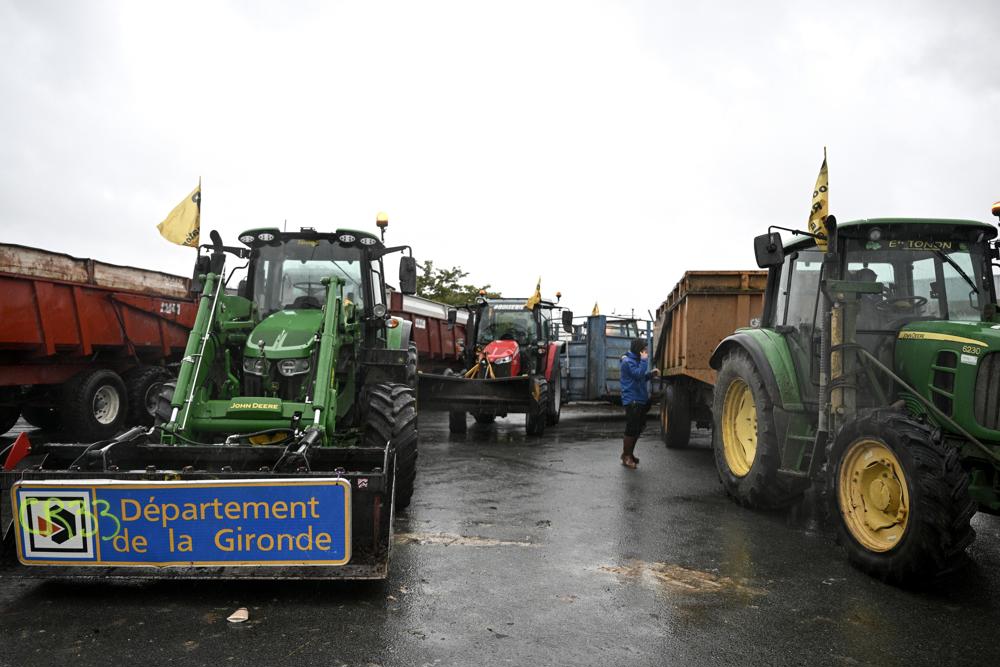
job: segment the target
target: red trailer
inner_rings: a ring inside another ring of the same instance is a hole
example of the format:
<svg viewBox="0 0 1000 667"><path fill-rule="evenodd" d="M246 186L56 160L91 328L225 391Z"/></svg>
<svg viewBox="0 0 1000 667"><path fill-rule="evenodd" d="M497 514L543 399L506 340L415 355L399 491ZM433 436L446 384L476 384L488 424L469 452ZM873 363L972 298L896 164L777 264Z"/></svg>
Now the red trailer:
<svg viewBox="0 0 1000 667"><path fill-rule="evenodd" d="M411 322L411 338L416 344L418 352L420 370L424 372L441 373L446 369L463 370L463 355L466 337L466 326L468 314L464 309L458 311L457 321L454 327L449 330L447 316L450 306L416 296L410 296L395 292L390 292L389 304L391 314Z"/></svg>
<svg viewBox="0 0 1000 667"><path fill-rule="evenodd" d="M149 407L154 404L159 385L171 376L165 365L180 360L197 311L187 278L131 267L119 266L23 246L0 243L0 434L6 433L22 415L32 425L47 428L62 427L77 440L97 440L110 437L126 425L152 422Z"/></svg>

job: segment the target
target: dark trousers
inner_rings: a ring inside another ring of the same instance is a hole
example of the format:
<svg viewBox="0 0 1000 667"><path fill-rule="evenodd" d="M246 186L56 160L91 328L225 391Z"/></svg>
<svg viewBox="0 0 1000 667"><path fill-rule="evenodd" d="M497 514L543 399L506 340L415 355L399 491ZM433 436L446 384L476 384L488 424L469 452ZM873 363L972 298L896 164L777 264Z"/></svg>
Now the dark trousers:
<svg viewBox="0 0 1000 667"><path fill-rule="evenodd" d="M634 437L639 437L643 428L646 414L650 411L650 402L633 402L625 406L626 415L625 432L625 436Z"/></svg>

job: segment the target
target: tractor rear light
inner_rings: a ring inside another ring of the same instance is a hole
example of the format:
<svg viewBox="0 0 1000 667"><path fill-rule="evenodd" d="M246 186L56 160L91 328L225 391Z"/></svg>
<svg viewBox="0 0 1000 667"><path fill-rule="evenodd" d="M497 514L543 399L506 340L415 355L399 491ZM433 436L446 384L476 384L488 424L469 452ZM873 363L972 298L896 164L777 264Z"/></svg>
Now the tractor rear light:
<svg viewBox="0 0 1000 667"><path fill-rule="evenodd" d="M291 376L303 374L308 372L310 368L310 361L307 357L302 359L286 359L279 362L278 367L280 373L285 376Z"/></svg>
<svg viewBox="0 0 1000 667"><path fill-rule="evenodd" d="M243 364L244 371L256 375L262 375L264 370L265 360L262 358L245 358Z"/></svg>

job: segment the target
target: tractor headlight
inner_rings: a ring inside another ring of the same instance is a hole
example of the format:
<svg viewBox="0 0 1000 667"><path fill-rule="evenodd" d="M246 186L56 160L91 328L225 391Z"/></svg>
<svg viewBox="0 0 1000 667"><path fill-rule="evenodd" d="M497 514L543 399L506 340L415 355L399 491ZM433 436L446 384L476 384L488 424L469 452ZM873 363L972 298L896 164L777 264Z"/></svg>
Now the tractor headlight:
<svg viewBox="0 0 1000 667"><path fill-rule="evenodd" d="M491 362L495 364L499 364L510 363L514 357L512 355L505 355L507 356L500 357Z"/></svg>
<svg viewBox="0 0 1000 667"><path fill-rule="evenodd" d="M253 243L257 238L250 234L246 234L239 237L240 242L245 243L243 244L249 245Z"/></svg>
<svg viewBox="0 0 1000 667"><path fill-rule="evenodd" d="M373 237L363 237L359 239L359 244L366 246L373 246L377 244L378 240Z"/></svg>
<svg viewBox="0 0 1000 667"><path fill-rule="evenodd" d="M355 242L356 238L354 235L346 233L339 235L338 239L340 243L345 244L351 244Z"/></svg>
<svg viewBox="0 0 1000 667"><path fill-rule="evenodd" d="M284 359L278 363L278 368L280 373L285 376L292 376L307 373L310 368L310 361L307 357L300 359Z"/></svg>
<svg viewBox="0 0 1000 667"><path fill-rule="evenodd" d="M376 318L381 318L385 317L387 310L384 304L379 303L374 305L372 310L373 314Z"/></svg>
<svg viewBox="0 0 1000 667"><path fill-rule="evenodd" d="M258 234L257 238L259 241L267 243L273 241L275 238L275 234L268 232L263 232Z"/></svg>
<svg viewBox="0 0 1000 667"><path fill-rule="evenodd" d="M243 365L244 371L256 375L263 375L265 363L265 358L244 358Z"/></svg>

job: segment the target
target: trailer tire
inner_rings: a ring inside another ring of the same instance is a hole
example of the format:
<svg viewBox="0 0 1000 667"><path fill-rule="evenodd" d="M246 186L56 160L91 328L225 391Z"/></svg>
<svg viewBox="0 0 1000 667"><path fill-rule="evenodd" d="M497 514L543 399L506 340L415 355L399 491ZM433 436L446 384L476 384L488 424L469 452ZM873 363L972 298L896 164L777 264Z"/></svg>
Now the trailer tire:
<svg viewBox="0 0 1000 667"><path fill-rule="evenodd" d="M449 432L453 434L463 434L467 432L467 425L466 412L462 411L449 411Z"/></svg>
<svg viewBox="0 0 1000 667"><path fill-rule="evenodd" d="M367 393L367 407L365 417L365 446L383 448L388 443L395 453L395 507L397 511L407 508L410 504L414 488L418 450L416 398L413 388L402 384L386 383L371 386Z"/></svg>
<svg viewBox="0 0 1000 667"><path fill-rule="evenodd" d="M899 410L877 409L864 413L845 425L827 448L824 493L829 514L836 522L838 541L852 564L861 570L884 581L903 585L915 583L955 569L966 561L965 552L976 536L970 522L977 507L968 493L970 477L962 467L958 449L942 441L940 431Z"/></svg>
<svg viewBox="0 0 1000 667"><path fill-rule="evenodd" d="M688 446L691 434L690 393L686 391L684 386L672 382L667 384L660 402L660 417L661 437L667 448L674 449L684 448Z"/></svg>
<svg viewBox="0 0 1000 667"><path fill-rule="evenodd" d="M141 425L148 426L153 424L159 402L159 395L164 383L173 377L168 370L158 366L143 366L130 371L124 378L128 400L128 426Z"/></svg>
<svg viewBox="0 0 1000 667"><path fill-rule="evenodd" d="M544 377L537 377L535 380L538 391L537 399L529 409L526 415L526 431L528 436L540 436L544 434L549 406L549 397L548 384Z"/></svg>
<svg viewBox="0 0 1000 667"><path fill-rule="evenodd" d="M61 416L54 408L39 406L29 406L22 409L22 416L29 424L45 431L58 431L62 426L62 420Z"/></svg>
<svg viewBox="0 0 1000 667"><path fill-rule="evenodd" d="M561 364L558 358L553 365L551 376L552 380L549 384L549 398L546 416L546 423L550 426L554 426L558 424L560 420L562 404L562 391Z"/></svg>
<svg viewBox="0 0 1000 667"><path fill-rule="evenodd" d="M800 497L802 490L794 488L779 475L780 450L772 413L773 403L760 374L750 357L742 351L734 351L724 358L718 374L713 396L713 451L718 473L726 493L741 505L754 508L771 509L788 506Z"/></svg>
<svg viewBox="0 0 1000 667"><path fill-rule="evenodd" d="M128 408L128 402L125 384L117 373L103 368L78 374L63 387L63 404L65 412L65 428L68 434L84 441L108 439L117 434L125 425Z"/></svg>
<svg viewBox="0 0 1000 667"><path fill-rule="evenodd" d="M20 416L20 408L13 406L8 407L0 407L0 435L5 434L12 429L17 422Z"/></svg>

